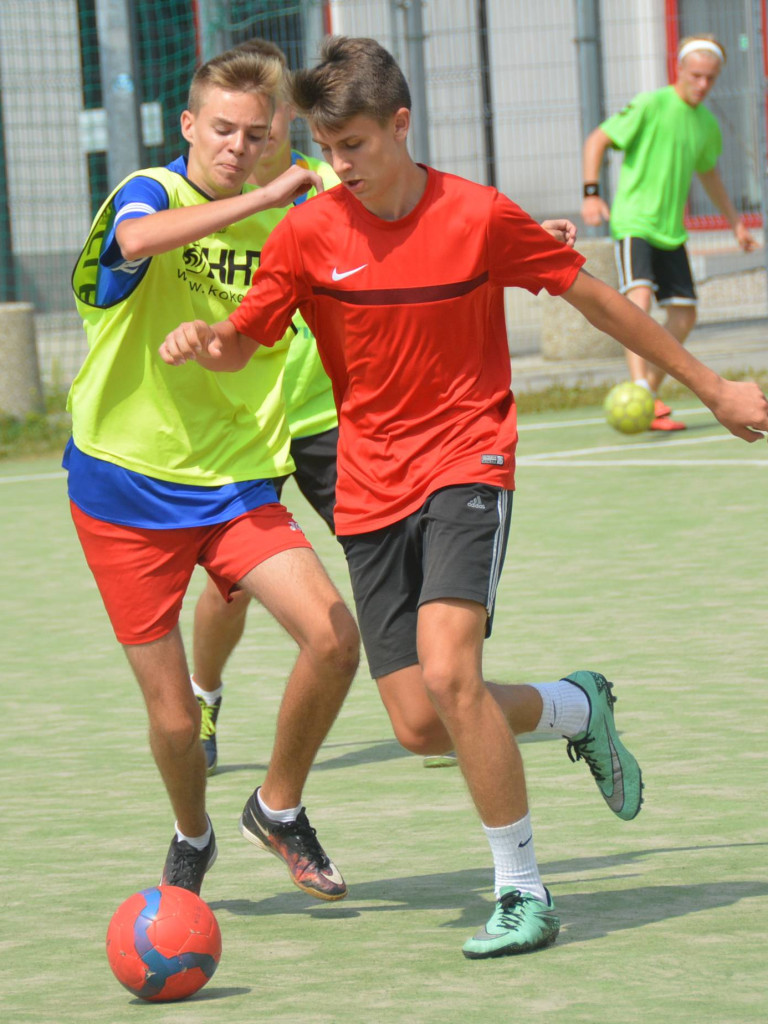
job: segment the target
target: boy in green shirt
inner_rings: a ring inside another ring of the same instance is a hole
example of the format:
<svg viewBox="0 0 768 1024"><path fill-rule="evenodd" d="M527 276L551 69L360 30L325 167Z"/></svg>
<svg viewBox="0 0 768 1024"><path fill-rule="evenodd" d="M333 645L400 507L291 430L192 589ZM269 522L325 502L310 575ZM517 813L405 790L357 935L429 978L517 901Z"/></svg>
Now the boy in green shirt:
<svg viewBox="0 0 768 1024"><path fill-rule="evenodd" d="M715 82L726 59L724 47L711 35L684 38L679 46L676 84L637 96L621 111L606 120L587 137L583 150L584 195L582 213L585 224L595 226L610 219L611 234L615 240L621 292L647 313L650 309L653 294L667 312L667 329L683 344L696 321L696 295L685 244L684 212L694 173L698 176L710 198L731 224L739 246L747 252L757 245L732 204L716 166L723 144L717 120L702 104ZM599 193L599 171L607 147L623 150L624 154L616 196L611 210ZM628 349L627 360L632 380L656 394L665 374ZM652 430L672 431L686 428L684 424L671 419L669 407L656 398Z"/></svg>

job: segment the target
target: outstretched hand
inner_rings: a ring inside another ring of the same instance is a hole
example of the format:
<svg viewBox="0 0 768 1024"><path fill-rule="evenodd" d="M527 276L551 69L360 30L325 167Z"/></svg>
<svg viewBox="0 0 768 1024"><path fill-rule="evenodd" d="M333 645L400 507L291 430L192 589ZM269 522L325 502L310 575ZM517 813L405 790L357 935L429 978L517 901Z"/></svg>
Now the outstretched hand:
<svg viewBox="0 0 768 1024"><path fill-rule="evenodd" d="M608 206L604 199L599 196L588 196L583 199L582 206L582 219L586 225L595 227L600 226L603 221L608 222L610 218L610 211Z"/></svg>
<svg viewBox="0 0 768 1024"><path fill-rule="evenodd" d="M739 246L743 251L748 252L755 250L760 245L746 226L743 221L739 221L734 229L734 233Z"/></svg>
<svg viewBox="0 0 768 1024"><path fill-rule="evenodd" d="M717 419L733 434L750 443L762 439L768 431L768 400L755 382L737 382L722 379L716 399L709 405Z"/></svg>
<svg viewBox="0 0 768 1024"><path fill-rule="evenodd" d="M259 190L262 198L268 202L270 207L283 207L290 206L295 200L304 195L313 188L318 192L322 192L324 188L322 180L317 173L298 164L294 164L290 168Z"/></svg>
<svg viewBox="0 0 768 1024"><path fill-rule="evenodd" d="M177 366L184 364L189 360L195 360L201 356L215 359L221 356L221 343L212 327L204 321L200 320L189 322L184 322L168 334L159 349L160 356L167 364Z"/></svg>

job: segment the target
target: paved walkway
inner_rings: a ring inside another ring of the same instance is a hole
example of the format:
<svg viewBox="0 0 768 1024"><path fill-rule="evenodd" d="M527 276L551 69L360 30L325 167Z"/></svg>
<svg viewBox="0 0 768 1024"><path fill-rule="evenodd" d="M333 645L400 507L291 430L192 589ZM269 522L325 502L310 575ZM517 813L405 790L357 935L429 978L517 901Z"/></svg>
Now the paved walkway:
<svg viewBox="0 0 768 1024"><path fill-rule="evenodd" d="M700 360L723 375L762 371L768 371L768 320L752 320L735 323L709 324L694 329L686 345ZM534 393L555 385L571 387L610 386L628 377L626 363L622 355L617 358L561 361L547 360L537 355L516 357L512 358L512 387L516 393Z"/></svg>

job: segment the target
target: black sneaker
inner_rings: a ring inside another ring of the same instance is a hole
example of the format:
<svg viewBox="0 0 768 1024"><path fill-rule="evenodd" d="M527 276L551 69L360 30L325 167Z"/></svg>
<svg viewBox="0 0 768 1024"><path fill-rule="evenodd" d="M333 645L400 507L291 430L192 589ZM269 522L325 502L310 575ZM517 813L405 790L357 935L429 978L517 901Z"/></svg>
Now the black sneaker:
<svg viewBox="0 0 768 1024"><path fill-rule="evenodd" d="M311 826L303 809L294 821L283 823L270 821L263 813L257 799L258 788L247 801L240 819L239 826L241 833L249 842L281 859L286 863L293 882L302 890L320 899L331 901L342 899L347 895L347 887L340 873L323 849L317 838L315 829Z"/></svg>
<svg viewBox="0 0 768 1024"><path fill-rule="evenodd" d="M221 706L222 698L218 698L213 705L208 704L203 697L198 694L197 698L201 711L201 723L200 736L206 756L207 774L211 775L215 772L217 764L217 749L216 728L217 720Z"/></svg>
<svg viewBox="0 0 768 1024"><path fill-rule="evenodd" d="M214 833L212 829L210 839L204 850L197 850L186 841L182 841L174 834L167 856L162 875L160 884L180 887L191 891L199 895L206 872L213 866L218 852Z"/></svg>

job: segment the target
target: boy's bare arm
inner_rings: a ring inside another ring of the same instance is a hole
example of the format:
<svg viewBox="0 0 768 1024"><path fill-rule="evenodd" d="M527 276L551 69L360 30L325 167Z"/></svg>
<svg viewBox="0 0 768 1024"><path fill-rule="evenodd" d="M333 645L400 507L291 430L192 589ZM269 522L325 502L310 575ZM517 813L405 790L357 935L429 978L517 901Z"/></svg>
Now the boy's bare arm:
<svg viewBox="0 0 768 1024"><path fill-rule="evenodd" d="M162 359L170 365L179 366L192 359L210 370L228 372L237 371L245 367L258 347L258 342L237 332L231 321L226 320L209 325L201 319L181 324L167 335L159 350Z"/></svg>
<svg viewBox="0 0 768 1024"><path fill-rule="evenodd" d="M160 254L205 237L212 232L267 209L287 206L313 187L319 192L323 190L322 181L317 173L296 164L266 186L234 196L192 206L160 211L143 217L125 219L117 225L115 236L124 259L133 260Z"/></svg>
<svg viewBox="0 0 768 1024"><path fill-rule="evenodd" d="M600 171L606 150L611 146L611 138L597 126L590 134L584 142L582 161L583 167L583 180L585 184L599 182L600 176ZM607 222L610 218L609 208L604 199L598 195L584 196L582 203L582 217L585 223L590 226L599 226L603 221Z"/></svg>
<svg viewBox="0 0 768 1024"><path fill-rule="evenodd" d="M751 251L758 247L758 243L751 234L732 202L716 166L709 171L698 175L700 180L711 200L729 222L739 245L745 251Z"/></svg>
<svg viewBox="0 0 768 1024"><path fill-rule="evenodd" d="M755 382L735 382L726 380L698 360L658 323L609 286L582 270L563 297L594 326L674 377L689 388L708 406L719 421L733 434L749 442L760 439L768 429L768 400Z"/></svg>

